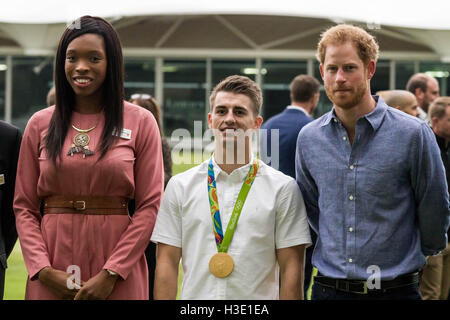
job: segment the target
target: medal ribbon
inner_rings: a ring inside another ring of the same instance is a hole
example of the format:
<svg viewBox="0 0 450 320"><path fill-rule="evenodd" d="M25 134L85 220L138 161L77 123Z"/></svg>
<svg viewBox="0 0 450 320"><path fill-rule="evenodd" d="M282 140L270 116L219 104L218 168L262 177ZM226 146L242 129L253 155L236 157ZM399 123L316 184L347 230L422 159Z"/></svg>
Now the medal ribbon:
<svg viewBox="0 0 450 320"><path fill-rule="evenodd" d="M218 202L217 192L212 160L211 157L208 167L208 192L211 214L213 222L213 229L218 252L227 252L243 207L248 194L257 173L259 166L258 160L255 158L252 164L241 188L229 222L224 237L223 233Z"/></svg>

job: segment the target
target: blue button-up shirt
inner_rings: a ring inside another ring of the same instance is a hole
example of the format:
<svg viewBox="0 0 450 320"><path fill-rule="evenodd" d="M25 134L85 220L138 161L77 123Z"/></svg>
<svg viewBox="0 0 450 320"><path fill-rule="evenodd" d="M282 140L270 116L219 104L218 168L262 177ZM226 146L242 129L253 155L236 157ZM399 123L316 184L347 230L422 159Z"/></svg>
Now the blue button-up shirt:
<svg viewBox="0 0 450 320"><path fill-rule="evenodd" d="M373 273L373 265L381 269L381 280L388 280L423 267L426 255L436 254L445 248L447 240L446 232L449 225L449 198L445 173L434 134L426 123L393 108L388 107L380 97L374 95L377 105L372 112L358 119L352 146L345 129L333 110L304 127L298 136L296 156L296 176L306 204L309 222L318 237L312 260L313 265L325 276L336 278L365 280Z"/></svg>

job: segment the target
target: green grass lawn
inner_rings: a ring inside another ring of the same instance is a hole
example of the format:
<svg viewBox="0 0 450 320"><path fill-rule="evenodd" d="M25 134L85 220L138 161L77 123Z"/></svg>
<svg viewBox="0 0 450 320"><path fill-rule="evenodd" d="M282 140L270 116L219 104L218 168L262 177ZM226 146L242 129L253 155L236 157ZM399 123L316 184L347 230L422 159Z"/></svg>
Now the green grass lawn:
<svg viewBox="0 0 450 320"><path fill-rule="evenodd" d="M4 298L6 300L23 300L25 295L25 288L27 277L27 271L25 267L19 241L17 241L13 251L9 257L8 262L8 267L6 271ZM198 161L194 164L194 156L191 155L192 163L180 163L180 159L175 156L173 158L174 163L172 173L175 175L188 169L198 164ZM179 288L177 298L179 299L182 277L182 269L180 263L179 282ZM308 292L308 299L310 296L310 289Z"/></svg>

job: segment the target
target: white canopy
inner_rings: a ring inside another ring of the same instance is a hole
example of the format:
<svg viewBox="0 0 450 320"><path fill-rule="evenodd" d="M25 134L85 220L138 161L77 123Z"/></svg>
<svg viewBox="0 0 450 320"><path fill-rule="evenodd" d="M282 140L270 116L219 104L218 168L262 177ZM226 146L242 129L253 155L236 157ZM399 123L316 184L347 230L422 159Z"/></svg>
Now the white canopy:
<svg viewBox="0 0 450 320"><path fill-rule="evenodd" d="M399 27L442 30L450 30L450 21L449 16L450 2L446 0L380 0L371 2L359 0L254 0L229 0L225 1L199 0L192 1L188 0L129 0L123 1L113 0L83 0L71 1L49 0L32 1L26 0L4 1L0 8L0 22L9 23L46 24L68 22L80 16L87 14L101 16L106 18L153 15L226 14L278 15L323 18L330 18L337 22L348 20Z"/></svg>

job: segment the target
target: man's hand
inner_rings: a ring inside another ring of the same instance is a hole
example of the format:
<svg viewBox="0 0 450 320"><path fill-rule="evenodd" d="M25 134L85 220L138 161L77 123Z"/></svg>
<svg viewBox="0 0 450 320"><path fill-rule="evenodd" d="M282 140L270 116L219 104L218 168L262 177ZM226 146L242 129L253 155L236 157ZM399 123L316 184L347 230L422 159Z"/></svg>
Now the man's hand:
<svg viewBox="0 0 450 320"><path fill-rule="evenodd" d="M111 293L114 288L118 275L110 275L104 268L96 275L83 284L83 285L76 295L74 300L105 300Z"/></svg>
<svg viewBox="0 0 450 320"><path fill-rule="evenodd" d="M73 275L68 273L48 267L44 267L38 274L39 281L43 284L54 294L58 297L65 300L73 300L79 290L74 282L73 289L70 289L67 283L68 278ZM85 285L81 280L81 286Z"/></svg>

